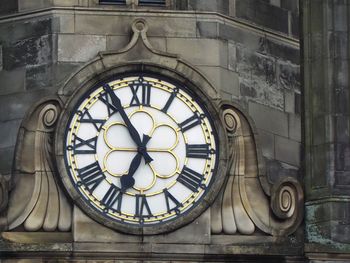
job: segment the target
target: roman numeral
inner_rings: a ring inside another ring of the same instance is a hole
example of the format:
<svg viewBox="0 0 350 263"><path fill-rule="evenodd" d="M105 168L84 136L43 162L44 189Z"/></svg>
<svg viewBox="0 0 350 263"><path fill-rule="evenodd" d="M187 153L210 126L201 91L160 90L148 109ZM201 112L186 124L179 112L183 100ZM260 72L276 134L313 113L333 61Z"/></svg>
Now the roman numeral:
<svg viewBox="0 0 350 263"><path fill-rule="evenodd" d="M179 125L182 131L183 132L184 132L200 124L201 123L201 119L195 114L193 116L187 119L181 123Z"/></svg>
<svg viewBox="0 0 350 263"><path fill-rule="evenodd" d="M209 155L210 151L209 148L209 144L186 144L186 156L190 158L194 158L209 159Z"/></svg>
<svg viewBox="0 0 350 263"><path fill-rule="evenodd" d="M168 110L174 99L175 99L176 95L177 92L173 91L175 92L172 92L168 100L165 105L161 111L165 113L167 113Z"/></svg>
<svg viewBox="0 0 350 263"><path fill-rule="evenodd" d="M169 213L173 210L178 214L180 212L178 208L184 206L166 189L164 189L163 192L166 200L166 204L168 213ZM170 201L172 201L175 205L175 207L174 208L170 208Z"/></svg>
<svg viewBox="0 0 350 263"><path fill-rule="evenodd" d="M197 172L196 172L189 168L185 166L184 165L183 169L177 179L177 181L184 185L185 186L189 189L194 192L198 192L198 187L205 188L205 185L201 183L204 178L205 177L201 174Z"/></svg>
<svg viewBox="0 0 350 263"><path fill-rule="evenodd" d="M121 207L123 195L123 193L120 188L112 184L107 192L101 201L105 206L111 208L117 203L116 211L120 212L121 211Z"/></svg>
<svg viewBox="0 0 350 263"><path fill-rule="evenodd" d="M112 104L111 99L107 93L103 93L105 94L101 94L101 97L100 95L99 100L103 102L106 105L109 118L112 114L113 114L119 110Z"/></svg>
<svg viewBox="0 0 350 263"><path fill-rule="evenodd" d="M105 176L100 168L100 167L97 161L96 162L86 166L86 167L79 169L78 170L79 176L81 180L81 182L90 190L91 194L96 188L105 178Z"/></svg>
<svg viewBox="0 0 350 263"><path fill-rule="evenodd" d="M149 206L145 195L136 195L136 201L135 216L140 217L141 221L144 216L152 216L152 214ZM147 215L143 213L146 212L147 212Z"/></svg>
<svg viewBox="0 0 350 263"><path fill-rule="evenodd" d="M130 104L130 106L139 106L141 105L146 106L150 106L151 90L151 85L147 84L130 84L129 86L132 92L132 98ZM140 87L141 89L141 98L139 98L138 94L137 94Z"/></svg>
<svg viewBox="0 0 350 263"><path fill-rule="evenodd" d="M81 137L75 136L74 147L73 145L74 154L95 154L96 152L96 148L97 136L86 140L79 138ZM84 147L85 146L87 147Z"/></svg>
<svg viewBox="0 0 350 263"><path fill-rule="evenodd" d="M102 119L94 119L88 111L85 111L84 115L82 117L79 121L81 122L79 123L89 123L93 124L97 131L101 129L102 124L106 121Z"/></svg>

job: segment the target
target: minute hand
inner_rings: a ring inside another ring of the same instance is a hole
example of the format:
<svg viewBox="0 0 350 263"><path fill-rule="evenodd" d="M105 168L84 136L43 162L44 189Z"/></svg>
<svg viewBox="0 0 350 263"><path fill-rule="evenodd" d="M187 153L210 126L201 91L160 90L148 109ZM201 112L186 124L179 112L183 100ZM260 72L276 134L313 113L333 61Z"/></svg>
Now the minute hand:
<svg viewBox="0 0 350 263"><path fill-rule="evenodd" d="M105 91L110 95L112 102L112 104L116 107L120 114L123 120L127 127L129 133L131 137L138 147L145 147L143 146L140 137L136 129L132 124L127 115L125 112L120 100L109 85L108 84L104 84ZM145 159L146 163L148 163L152 161L153 160L146 151L142 151L142 154ZM146 136L148 135L143 135Z"/></svg>

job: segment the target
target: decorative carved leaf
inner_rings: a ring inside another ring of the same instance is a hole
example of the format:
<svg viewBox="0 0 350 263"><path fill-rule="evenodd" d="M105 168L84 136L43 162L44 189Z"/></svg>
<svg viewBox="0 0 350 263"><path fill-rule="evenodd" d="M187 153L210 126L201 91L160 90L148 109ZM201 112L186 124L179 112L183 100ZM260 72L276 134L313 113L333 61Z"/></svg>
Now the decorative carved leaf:
<svg viewBox="0 0 350 263"><path fill-rule="evenodd" d="M65 197L56 181L54 171L53 153L52 149L53 133L60 111L59 104L57 101L50 101L42 103L23 121L17 147L16 159L15 188L11 193L8 214L9 230L13 229L23 225L24 229L28 231L37 231L41 229L45 231L69 231L71 227L72 208Z"/></svg>
<svg viewBox="0 0 350 263"><path fill-rule="evenodd" d="M301 221L303 212L303 193L300 185L295 179L287 177L273 185L267 185L266 180L263 174L259 174L258 163L258 157L256 149L255 140L249 124L245 117L231 105L223 105L223 120L228 133L230 145L229 173L227 183L222 193L223 198L219 196L215 203L211 206L211 214L214 215L212 222L212 234L242 234L249 235L254 233L257 228L268 234L277 235L287 235L293 233L299 225ZM223 215L221 217L217 216L219 214ZM222 223L218 222L221 218ZM271 192L271 199L269 196Z"/></svg>

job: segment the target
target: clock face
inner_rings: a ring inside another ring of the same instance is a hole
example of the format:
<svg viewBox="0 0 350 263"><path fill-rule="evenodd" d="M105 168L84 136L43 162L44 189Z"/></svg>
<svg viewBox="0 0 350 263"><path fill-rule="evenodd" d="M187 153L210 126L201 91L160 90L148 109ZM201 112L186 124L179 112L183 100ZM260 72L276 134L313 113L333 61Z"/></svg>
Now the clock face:
<svg viewBox="0 0 350 263"><path fill-rule="evenodd" d="M125 225L139 227L154 226L175 221L194 210L200 205L203 198L211 189L211 185L215 180L219 149L217 134L211 118L200 99L193 95L184 87L161 77L144 74L134 74L119 78L110 79L89 89L72 109L65 125L66 129L63 141L64 147L64 160L68 178L73 190L78 196L83 207L88 207L94 211L95 217L101 222L110 222L109 226L116 225L118 229Z"/></svg>

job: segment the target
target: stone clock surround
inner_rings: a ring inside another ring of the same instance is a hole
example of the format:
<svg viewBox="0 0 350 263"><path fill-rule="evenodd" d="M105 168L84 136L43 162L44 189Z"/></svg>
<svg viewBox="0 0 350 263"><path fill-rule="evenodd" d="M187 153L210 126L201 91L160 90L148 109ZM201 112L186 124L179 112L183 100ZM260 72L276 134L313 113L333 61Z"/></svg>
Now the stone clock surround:
<svg viewBox="0 0 350 263"><path fill-rule="evenodd" d="M111 74L140 71L157 73L180 81L200 95L208 106L208 110L215 116L215 122L221 127L222 123L226 123L226 130L219 128L219 137L223 139L220 154L221 158L219 167L221 173L225 173L228 169L235 174L229 161L230 152L226 138L230 137L227 132L231 133L231 138L245 138L249 145L252 141L257 144L253 123L234 105L222 101L216 89L208 82L206 78L193 67L179 57L154 50L147 40L147 24L142 20L136 20L133 25L133 38L125 48L117 52L100 53L98 57L86 65L70 78L58 92L58 98L47 101L57 106L58 112L60 107L76 92L76 87L88 87ZM273 244L291 241L284 235L293 233L300 223L302 216L302 192L298 182L286 178L284 182L279 182L273 189L264 178L264 169L259 151L256 155L257 160L250 165L256 165L258 178L261 184L259 190L272 196L271 205L274 212L287 222L280 224L277 222L266 227L265 232L280 238L267 236L263 238L259 235L254 238L256 244L262 245L266 242ZM227 242L232 243L249 241L244 237L237 235L237 239L228 240L229 236L218 236L214 238L207 230L195 231L197 224L208 227L210 216L207 211L191 224L182 229L178 233L196 233L198 237L206 237L196 244L210 244L206 253L214 253L217 245ZM286 182L288 187L286 193L291 195L291 206L293 212L291 216L278 211L278 203L284 201L274 194L279 192ZM231 128L232 123L219 114L216 109L229 110L236 112L233 116L240 119L240 132L235 135L236 130ZM184 237L180 235L176 238L170 239L177 236L177 232L169 234L166 239L160 236L150 237L147 242L164 243L172 242L185 244ZM134 236L128 236L110 233L115 239L107 241L124 242L141 242L145 238L140 239ZM84 222L92 225L92 229L95 223L84 218L83 214L74 208L73 224ZM76 232L80 225L75 225L73 229L75 233L73 237L75 241L85 242ZM59 233L45 236L52 242L59 239ZM221 185L224 181L224 176L215 187L214 192L219 190ZM83 251L89 248L77 244L74 248ZM56 155L63 154L59 144L55 149ZM203 205L208 206L215 198L214 194ZM16 235L5 234L9 240L16 240ZM57 129L56 138L63 135L63 129ZM106 246L101 244L100 248L103 252L103 247L109 251L114 246ZM62 164L58 164L58 172L62 172ZM256 149L256 145L251 150L254 156ZM38 104L40 110L45 103ZM60 118L68 118L64 113ZM201 253L196 248L193 253ZM199 215L191 215L194 219ZM249 253L249 245L245 253ZM86 224L83 230L87 231ZM278 253L275 250L269 253ZM64 240L69 243L69 238ZM32 242L38 239L33 238ZM244 156L240 156L248 161ZM186 238L191 238L187 234ZM192 238L196 238L195 234Z"/></svg>

